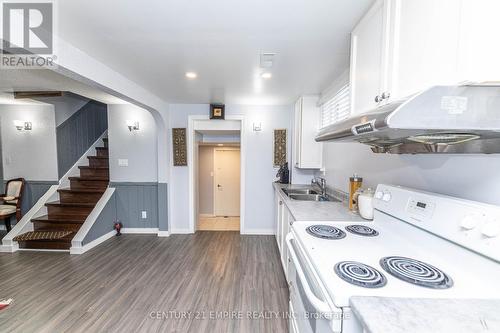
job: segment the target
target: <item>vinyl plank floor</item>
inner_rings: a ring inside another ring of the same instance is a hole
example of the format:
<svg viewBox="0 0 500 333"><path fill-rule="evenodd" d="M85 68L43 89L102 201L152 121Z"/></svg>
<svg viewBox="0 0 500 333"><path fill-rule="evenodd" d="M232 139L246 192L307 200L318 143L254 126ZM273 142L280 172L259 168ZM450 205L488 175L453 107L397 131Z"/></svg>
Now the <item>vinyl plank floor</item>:
<svg viewBox="0 0 500 333"><path fill-rule="evenodd" d="M287 332L288 290L281 266L277 247L273 236L253 236L241 235L237 232L212 232L202 231L192 235L173 235L165 239L149 235L125 235L111 239L83 255L71 255L64 253L20 252L9 254L0 252L0 299L13 298L14 302L7 308L0 311L0 332L208 332L213 333L242 332Z"/></svg>

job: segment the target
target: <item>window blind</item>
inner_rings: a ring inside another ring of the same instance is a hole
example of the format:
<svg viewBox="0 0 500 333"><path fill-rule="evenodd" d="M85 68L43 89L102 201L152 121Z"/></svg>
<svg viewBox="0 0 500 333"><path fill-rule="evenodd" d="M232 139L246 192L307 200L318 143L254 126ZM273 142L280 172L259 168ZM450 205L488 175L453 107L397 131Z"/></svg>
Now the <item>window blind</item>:
<svg viewBox="0 0 500 333"><path fill-rule="evenodd" d="M320 106L321 118L321 128L323 128L348 118L350 115L350 87L348 83L338 90L338 91L333 97L326 101Z"/></svg>

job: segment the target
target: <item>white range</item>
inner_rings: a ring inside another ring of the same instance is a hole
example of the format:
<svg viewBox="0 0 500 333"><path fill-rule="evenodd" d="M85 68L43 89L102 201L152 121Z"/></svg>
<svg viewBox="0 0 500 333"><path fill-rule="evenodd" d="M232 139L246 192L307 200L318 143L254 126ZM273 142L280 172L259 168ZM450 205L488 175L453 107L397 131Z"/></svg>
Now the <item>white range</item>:
<svg viewBox="0 0 500 333"><path fill-rule="evenodd" d="M374 201L375 211L374 220L363 223L343 222L306 222L294 223L286 239L288 254L287 273L290 289L290 332L315 333L331 332L354 333L363 332L361 325L351 313L349 299L353 296L373 296L415 298L500 298L500 236L500 207L395 186L378 185Z"/></svg>

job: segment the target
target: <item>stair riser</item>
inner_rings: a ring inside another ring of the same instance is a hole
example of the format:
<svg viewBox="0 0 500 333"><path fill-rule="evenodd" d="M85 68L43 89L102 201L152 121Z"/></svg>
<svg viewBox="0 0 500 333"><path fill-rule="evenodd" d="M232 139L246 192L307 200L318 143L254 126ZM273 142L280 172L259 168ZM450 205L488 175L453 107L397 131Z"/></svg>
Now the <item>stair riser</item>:
<svg viewBox="0 0 500 333"><path fill-rule="evenodd" d="M20 241L19 243L19 247L21 248L34 249L69 249L71 246L71 242L63 241Z"/></svg>
<svg viewBox="0 0 500 333"><path fill-rule="evenodd" d="M35 231L42 230L68 230L77 231L81 228L81 224L77 223L63 223L43 222L33 222Z"/></svg>
<svg viewBox="0 0 500 333"><path fill-rule="evenodd" d="M89 158L89 166L94 167L107 167L109 166L109 162L108 159L101 159Z"/></svg>
<svg viewBox="0 0 500 333"><path fill-rule="evenodd" d="M106 189L108 185L109 181L95 181L75 180L71 180L70 183L70 188L73 189Z"/></svg>
<svg viewBox="0 0 500 333"><path fill-rule="evenodd" d="M94 207L78 207L56 206L48 206L47 209L49 218L62 218L67 217L65 218L85 219L89 215L93 208Z"/></svg>
<svg viewBox="0 0 500 333"><path fill-rule="evenodd" d="M102 194L103 193L78 193L60 192L59 194L61 203L97 203L97 201L101 198Z"/></svg>
<svg viewBox="0 0 500 333"><path fill-rule="evenodd" d="M98 156L108 157L109 156L108 153L108 149L96 149L97 155Z"/></svg>
<svg viewBox="0 0 500 333"><path fill-rule="evenodd" d="M108 140L103 140L104 147L107 148L109 147L108 142Z"/></svg>
<svg viewBox="0 0 500 333"><path fill-rule="evenodd" d="M83 177L105 177L109 178L109 169L80 169L80 176Z"/></svg>

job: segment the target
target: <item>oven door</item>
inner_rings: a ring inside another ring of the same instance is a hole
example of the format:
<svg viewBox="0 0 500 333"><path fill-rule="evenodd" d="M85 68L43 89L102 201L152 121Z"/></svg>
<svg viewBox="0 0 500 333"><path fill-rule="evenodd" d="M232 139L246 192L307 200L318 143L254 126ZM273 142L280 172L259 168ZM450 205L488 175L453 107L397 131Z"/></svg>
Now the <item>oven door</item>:
<svg viewBox="0 0 500 333"><path fill-rule="evenodd" d="M318 282L319 280L305 257L302 253L292 233L289 233L286 238L286 243L288 250L289 260L288 267L291 310L290 317L290 326L294 326L299 333L320 333L341 332L342 322L342 310L337 308L332 308L327 302L321 287Z"/></svg>

